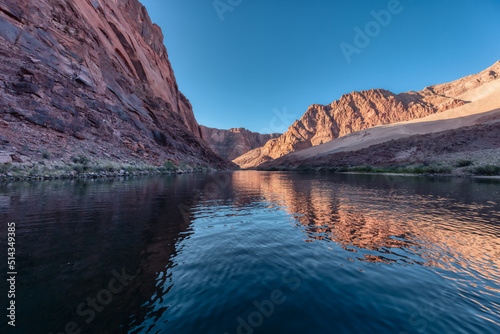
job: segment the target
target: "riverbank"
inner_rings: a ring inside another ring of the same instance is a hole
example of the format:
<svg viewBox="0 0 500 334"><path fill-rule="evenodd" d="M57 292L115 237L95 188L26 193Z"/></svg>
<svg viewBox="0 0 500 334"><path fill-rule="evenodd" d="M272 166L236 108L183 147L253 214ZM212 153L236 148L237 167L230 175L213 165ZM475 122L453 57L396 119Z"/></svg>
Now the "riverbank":
<svg viewBox="0 0 500 334"><path fill-rule="evenodd" d="M181 174L197 172L214 172L220 170L206 165L192 165L170 161L158 166L141 163L123 163L102 160L91 161L84 156L73 157L72 162L42 160L31 164L16 163L0 165L0 182L19 181L32 181L66 179L90 179L158 175L164 175ZM368 166L351 166L347 167L329 166L302 166L298 167L284 166L260 169L262 171L279 171L345 174L383 175L392 176L428 176L500 178L500 166L491 164L487 165L475 165L471 162L463 160L453 165L442 164L428 165L394 165L382 167Z"/></svg>
<svg viewBox="0 0 500 334"><path fill-rule="evenodd" d="M353 175L373 175L394 176L417 177L427 176L428 177L454 177L463 178L488 179L500 179L500 176L487 176L471 175L443 174L420 174L398 173L381 173L356 172L343 172L338 174Z"/></svg>
<svg viewBox="0 0 500 334"><path fill-rule="evenodd" d="M266 168L260 170L271 171L299 171L314 172L362 174L372 174L417 176L432 175L464 177L495 177L500 176L500 166L493 164L487 164L475 165L471 160L461 160L453 164L411 165L370 166L344 166L340 167L336 166L305 166L293 167L289 166Z"/></svg>
<svg viewBox="0 0 500 334"><path fill-rule="evenodd" d="M180 174L198 172L213 172L218 170L207 165L191 165L183 163L176 164L172 161L168 161L161 165L157 166L147 164L135 163L121 163L103 160L91 161L86 156L78 156L73 158L71 162L43 160L29 164L17 163L0 165L0 182L19 181L34 181L64 179L89 179L157 175L163 175Z"/></svg>

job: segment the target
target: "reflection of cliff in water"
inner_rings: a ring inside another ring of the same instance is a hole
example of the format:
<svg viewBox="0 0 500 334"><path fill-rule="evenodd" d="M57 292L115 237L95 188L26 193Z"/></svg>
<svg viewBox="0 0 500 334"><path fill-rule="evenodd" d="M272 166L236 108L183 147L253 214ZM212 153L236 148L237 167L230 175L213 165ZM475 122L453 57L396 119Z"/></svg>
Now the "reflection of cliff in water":
<svg viewBox="0 0 500 334"><path fill-rule="evenodd" d="M30 272L21 272L22 278L19 283L19 290L29 294L29 301L20 296L19 325L23 332L63 332L66 322L76 322L83 332L105 333L110 328L120 329L125 333L129 322L142 322L146 313L165 311L152 309L165 294L164 288L170 286L167 272L176 253L176 245L190 234L189 208L193 205L195 189L203 189L206 180L187 175L154 179L140 178L125 181L113 180L37 183L17 183L0 187L3 200L9 202L11 214L4 218L18 223L18 238L23 247L19 247L19 268L30 268ZM122 274L122 268L127 274L136 276L124 290L114 295L111 303L95 314L95 318L87 325L88 316L82 317L75 313L78 305L85 302L88 297L95 297L102 289L106 289L113 276L113 269ZM46 314L56 314L64 323L47 321ZM39 282L44 282L42 290Z"/></svg>
<svg viewBox="0 0 500 334"><path fill-rule="evenodd" d="M488 190L489 184L469 179L434 179L382 176L352 175L332 175L327 178L323 175L255 172L236 173L232 176L235 189L260 196L267 201L282 204L282 208L294 216L306 235L305 241L332 240L345 249L357 253L356 257L359 261L417 263L454 270L458 262L472 270L479 264L489 263L479 275L498 276L500 240L500 226L491 223L500 219L499 204L487 197L493 192ZM489 273L485 268L492 268Z"/></svg>

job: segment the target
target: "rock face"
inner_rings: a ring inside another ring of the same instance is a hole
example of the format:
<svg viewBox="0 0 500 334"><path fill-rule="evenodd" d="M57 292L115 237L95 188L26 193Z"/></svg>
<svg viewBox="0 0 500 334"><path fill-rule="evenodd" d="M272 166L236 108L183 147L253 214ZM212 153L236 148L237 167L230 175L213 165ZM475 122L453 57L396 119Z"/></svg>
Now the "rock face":
<svg viewBox="0 0 500 334"><path fill-rule="evenodd" d="M485 71L450 83L427 87L423 91L402 93L397 95L386 90L376 89L343 95L340 99L328 105L312 105L303 116L292 125L281 137L269 141L263 147L253 150L233 161L242 168L252 168L281 157L289 153L301 150L324 143L351 133L384 124L388 124L420 118L461 106L470 102L461 100L456 97L485 83L490 82L498 78L500 65L498 63Z"/></svg>
<svg viewBox="0 0 500 334"><path fill-rule="evenodd" d="M262 134L250 131L244 128L235 128L227 130L218 129L201 126L201 130L202 136L212 149L219 153L224 159L233 160L246 153L249 151L262 146L272 139L277 138L282 134Z"/></svg>
<svg viewBox="0 0 500 334"><path fill-rule="evenodd" d="M490 164L498 165L500 161L500 111L496 119L485 123L441 132L422 135L416 135L405 138L401 138L372 146L352 152L341 152L323 155L319 157L298 159L286 156L262 165L261 168L268 168L285 167L290 169L299 168L313 168L318 167L341 168L355 166L366 166L381 167L411 165L421 164L452 165L462 160L485 165Z"/></svg>
<svg viewBox="0 0 500 334"><path fill-rule="evenodd" d="M0 118L3 122L0 129L4 141L0 143L4 151L22 151L24 155L34 155L42 149L47 150L56 158L65 159L68 155L80 152L89 154L93 157L123 161L141 161L158 164L170 159L216 166L228 165L204 143L190 103L179 90L164 44L161 29L151 21L144 7L136 0L28 0L24 1L0 0Z"/></svg>

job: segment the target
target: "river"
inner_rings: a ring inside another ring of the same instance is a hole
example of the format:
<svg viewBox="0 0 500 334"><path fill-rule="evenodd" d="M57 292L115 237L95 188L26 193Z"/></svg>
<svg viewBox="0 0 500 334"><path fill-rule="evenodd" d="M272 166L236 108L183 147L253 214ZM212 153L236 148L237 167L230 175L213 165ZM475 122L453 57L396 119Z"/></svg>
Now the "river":
<svg viewBox="0 0 500 334"><path fill-rule="evenodd" d="M500 180L488 179L238 171L231 173L198 174L121 179L0 183L1 246L6 250L7 222L16 223L16 333L246 333L500 333ZM8 272L6 255L0 266L3 275ZM1 333L13 330L2 322ZM3 283L1 295L8 294ZM3 311L8 305L3 297Z"/></svg>

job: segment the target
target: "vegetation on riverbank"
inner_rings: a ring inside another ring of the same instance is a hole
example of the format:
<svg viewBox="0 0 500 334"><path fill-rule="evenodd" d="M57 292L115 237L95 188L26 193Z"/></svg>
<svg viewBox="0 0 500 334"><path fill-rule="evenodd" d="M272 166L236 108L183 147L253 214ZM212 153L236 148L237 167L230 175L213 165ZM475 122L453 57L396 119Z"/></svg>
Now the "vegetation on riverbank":
<svg viewBox="0 0 500 334"><path fill-rule="evenodd" d="M93 161L85 155L72 156L70 162L58 161L51 161L49 156L37 162L29 164L16 163L6 164L0 164L0 181L21 180L65 179L84 178L96 178L143 175L176 174L198 172L203 172L216 171L208 166L197 165L193 166L183 163L178 163L169 160L159 166L137 163L120 163L112 161L100 160Z"/></svg>
<svg viewBox="0 0 500 334"><path fill-rule="evenodd" d="M353 172L356 173L378 173L382 174L386 173L397 174L434 175L477 176L500 176L500 166L491 164L481 165L475 165L473 161L469 160L460 160L451 165L443 164L430 164L406 165L372 166L367 165L363 166L321 166L281 167L266 169L268 171L315 171L320 172L343 173Z"/></svg>
<svg viewBox="0 0 500 334"><path fill-rule="evenodd" d="M133 162L129 163L122 163L104 160L92 160L88 157L80 154L71 157L70 161L53 161L48 155L38 162L28 164L18 163L0 164L0 181L26 180L63 179L80 179L148 175L178 174L187 173L216 171L207 165L189 165L182 162L178 163L171 160L165 162L161 165L154 166L149 164ZM358 166L327 166L275 167L263 170L272 171L299 171L343 173L392 174L435 175L460 176L500 176L500 166L492 164L476 164L473 160L457 160L453 164L435 163L426 163L415 165L402 165L372 166L368 165Z"/></svg>

